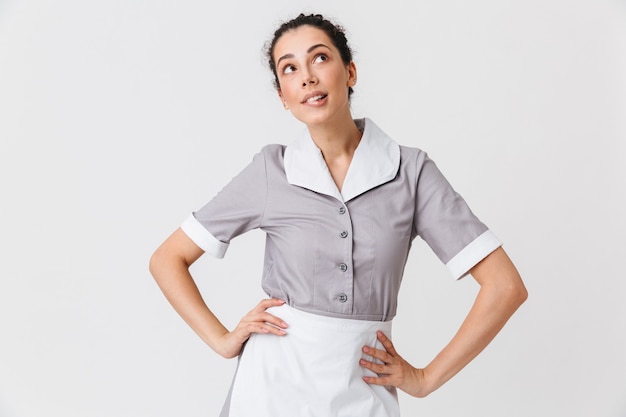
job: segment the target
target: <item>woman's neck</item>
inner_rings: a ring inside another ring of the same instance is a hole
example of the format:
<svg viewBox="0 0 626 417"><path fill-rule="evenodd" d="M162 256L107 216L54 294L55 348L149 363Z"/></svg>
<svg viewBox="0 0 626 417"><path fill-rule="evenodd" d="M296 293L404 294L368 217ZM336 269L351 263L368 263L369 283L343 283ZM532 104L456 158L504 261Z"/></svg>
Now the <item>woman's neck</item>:
<svg viewBox="0 0 626 417"><path fill-rule="evenodd" d="M353 119L350 117L335 122L322 125L308 126L309 132L315 144L321 151L327 163L331 160L338 158L352 157L361 139L362 133L357 127Z"/></svg>
<svg viewBox="0 0 626 417"><path fill-rule="evenodd" d="M354 153L360 142L362 134L351 117L332 123L316 126L309 126L309 131L314 142L321 151L330 173L340 192Z"/></svg>

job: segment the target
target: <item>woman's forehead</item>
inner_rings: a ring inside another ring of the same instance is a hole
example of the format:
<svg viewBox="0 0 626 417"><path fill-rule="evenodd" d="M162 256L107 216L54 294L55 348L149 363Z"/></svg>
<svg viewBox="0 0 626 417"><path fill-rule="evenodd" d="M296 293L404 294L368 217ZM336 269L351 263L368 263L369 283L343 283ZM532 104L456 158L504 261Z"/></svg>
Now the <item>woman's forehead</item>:
<svg viewBox="0 0 626 417"><path fill-rule="evenodd" d="M308 25L304 25L297 28L286 31L277 41L274 48L273 58L276 60L286 54L297 54L307 50L313 46L321 44L326 46L332 49L336 49L332 41L324 31L318 28Z"/></svg>

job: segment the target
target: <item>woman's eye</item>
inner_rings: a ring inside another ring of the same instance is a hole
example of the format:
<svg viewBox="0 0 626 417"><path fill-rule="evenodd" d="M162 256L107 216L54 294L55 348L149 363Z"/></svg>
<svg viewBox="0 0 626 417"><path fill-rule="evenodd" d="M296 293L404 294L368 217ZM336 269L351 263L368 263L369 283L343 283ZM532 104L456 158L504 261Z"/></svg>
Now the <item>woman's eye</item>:
<svg viewBox="0 0 626 417"><path fill-rule="evenodd" d="M323 54L319 54L314 58L314 62L316 63L323 62L327 60L329 60L328 59L327 55Z"/></svg>
<svg viewBox="0 0 626 417"><path fill-rule="evenodd" d="M283 74L288 74L294 71L295 71L295 67L292 65L286 65L283 69Z"/></svg>

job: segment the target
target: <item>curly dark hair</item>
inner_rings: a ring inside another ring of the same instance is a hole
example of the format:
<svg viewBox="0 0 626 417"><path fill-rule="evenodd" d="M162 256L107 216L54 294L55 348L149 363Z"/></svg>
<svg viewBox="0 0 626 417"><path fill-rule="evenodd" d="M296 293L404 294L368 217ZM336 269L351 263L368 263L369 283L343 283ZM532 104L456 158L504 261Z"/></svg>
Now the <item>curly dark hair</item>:
<svg viewBox="0 0 626 417"><path fill-rule="evenodd" d="M276 89L280 89L280 85L273 56L274 49L277 42L283 34L289 31L305 25L311 26L319 29L325 32L339 51L342 60L345 65L349 65L352 60L352 51L348 44L344 29L340 26L331 22L320 14L312 14L306 15L302 13L295 18L285 22L275 31L272 40L266 44L265 51L269 66L274 76L274 84ZM349 97L353 92L353 88L349 86Z"/></svg>

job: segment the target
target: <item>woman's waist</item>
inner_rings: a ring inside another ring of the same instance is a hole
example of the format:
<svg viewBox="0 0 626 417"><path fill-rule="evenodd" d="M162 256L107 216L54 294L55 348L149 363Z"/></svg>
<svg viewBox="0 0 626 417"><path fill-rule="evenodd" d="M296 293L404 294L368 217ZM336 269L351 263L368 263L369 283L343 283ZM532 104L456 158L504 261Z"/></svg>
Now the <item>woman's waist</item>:
<svg viewBox="0 0 626 417"><path fill-rule="evenodd" d="M268 308L268 312L280 318L289 325L288 334L298 328L304 329L305 327L309 331L328 331L341 333L362 334L371 334L377 331L382 331L390 337L392 325L392 321L366 320L352 317L339 317L323 312L315 312L298 307L285 304L281 306Z"/></svg>

